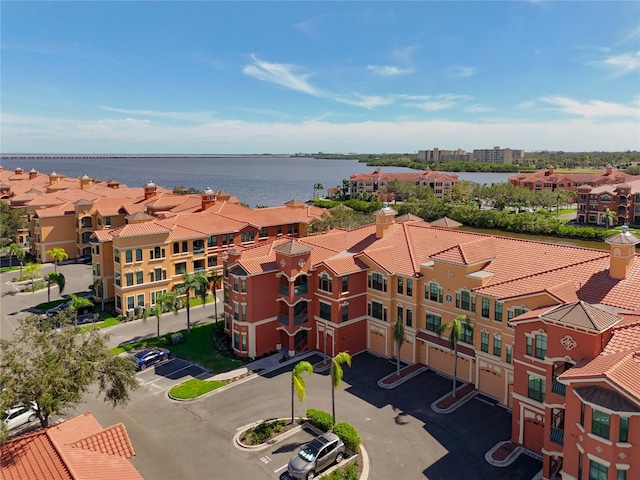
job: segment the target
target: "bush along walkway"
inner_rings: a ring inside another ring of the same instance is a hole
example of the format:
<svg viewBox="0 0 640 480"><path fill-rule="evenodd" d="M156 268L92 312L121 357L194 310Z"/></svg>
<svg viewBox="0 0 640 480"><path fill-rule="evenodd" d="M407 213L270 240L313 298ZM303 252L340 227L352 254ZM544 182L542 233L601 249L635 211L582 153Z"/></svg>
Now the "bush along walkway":
<svg viewBox="0 0 640 480"><path fill-rule="evenodd" d="M418 363L401 368L399 375L395 372L384 377L377 382L377 384L380 388L391 389L396 387L425 371L428 369L425 365Z"/></svg>
<svg viewBox="0 0 640 480"><path fill-rule="evenodd" d="M431 408L434 412L444 414L451 413L470 400L479 393L475 388L473 384L466 383L456 389L456 397L454 398L450 392L435 401L431 404Z"/></svg>

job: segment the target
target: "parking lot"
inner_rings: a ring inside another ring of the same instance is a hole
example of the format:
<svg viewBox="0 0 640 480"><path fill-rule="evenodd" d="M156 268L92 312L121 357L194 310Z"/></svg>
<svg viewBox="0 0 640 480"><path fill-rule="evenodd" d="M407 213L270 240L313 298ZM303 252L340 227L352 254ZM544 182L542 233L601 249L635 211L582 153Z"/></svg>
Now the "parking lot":
<svg viewBox="0 0 640 480"><path fill-rule="evenodd" d="M154 394L159 394L166 395L170 388L191 378L205 378L211 373L204 368L182 359L174 357L156 364L138 372L136 376L142 388L149 391Z"/></svg>

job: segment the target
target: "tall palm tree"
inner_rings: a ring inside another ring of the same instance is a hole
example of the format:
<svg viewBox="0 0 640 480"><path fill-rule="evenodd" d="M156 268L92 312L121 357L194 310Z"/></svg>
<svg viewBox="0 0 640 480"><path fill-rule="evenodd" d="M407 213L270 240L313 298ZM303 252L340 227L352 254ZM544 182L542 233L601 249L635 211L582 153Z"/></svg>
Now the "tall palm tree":
<svg viewBox="0 0 640 480"><path fill-rule="evenodd" d="M218 270L214 270L208 274L208 280L211 284L211 290L213 294L214 302L215 321L218 321L217 296L217 289L221 286L223 278L222 274Z"/></svg>
<svg viewBox="0 0 640 480"><path fill-rule="evenodd" d="M12 267L12 261L13 255L19 260L21 269L20 276L22 276L22 262L25 258L26 255L24 249L19 243L13 243L6 247L6 253L9 257L9 266Z"/></svg>
<svg viewBox="0 0 640 480"><path fill-rule="evenodd" d="M292 371L291 394L291 404L292 410L291 423L294 424L294 393L297 395L301 403L305 401L306 395L305 381L301 373L306 372L312 375L313 371L313 367L308 361L299 361L294 367Z"/></svg>
<svg viewBox="0 0 640 480"><path fill-rule="evenodd" d="M606 227L608 228L612 227L614 223L617 219L617 217L616 213L612 211L607 207L606 206L604 216L606 223Z"/></svg>
<svg viewBox="0 0 640 480"><path fill-rule="evenodd" d="M35 277L40 275L42 271L42 265L37 263L29 262L25 267L25 272L31 280L31 285L32 293L34 293L34 281Z"/></svg>
<svg viewBox="0 0 640 480"><path fill-rule="evenodd" d="M51 285L54 284L58 285L59 289L59 294L62 294L65 286L66 281L64 276L62 273L50 272L47 276L47 286L48 302L51 302L50 295Z"/></svg>
<svg viewBox="0 0 640 480"><path fill-rule="evenodd" d="M322 183L315 183L313 186L314 194L314 198L316 198L318 192L324 189Z"/></svg>
<svg viewBox="0 0 640 480"><path fill-rule="evenodd" d="M52 249L45 252L51 256L54 261L54 271L57 272L57 267L58 263L67 259L68 259L68 255L64 248L59 247L55 247Z"/></svg>
<svg viewBox="0 0 640 480"><path fill-rule="evenodd" d="M146 322L150 315L154 315L157 320L157 338L160 339L160 323L163 311L173 311L176 316L178 312L177 297L174 292L164 292L156 295L156 302L153 306L145 308L142 315L143 322Z"/></svg>
<svg viewBox="0 0 640 480"><path fill-rule="evenodd" d="M438 331L438 335L440 336L446 332L449 332L449 336L451 347L454 352L454 362L453 385L452 397L456 398L457 365L457 345L458 341L463 335L463 329L465 325L470 326L471 324L470 318L466 315L459 315L450 322L441 325Z"/></svg>
<svg viewBox="0 0 640 480"><path fill-rule="evenodd" d="M335 425L335 389L339 387L344 374L342 364L346 363L350 368L351 364L351 357L347 351L341 352L335 355L332 359L330 371L330 376L332 384L331 396L332 400L332 410L333 422Z"/></svg>
<svg viewBox="0 0 640 480"><path fill-rule="evenodd" d="M188 333L190 333L190 305L191 293L192 291L197 292L202 289L202 274L195 274L183 273L183 283L181 284L175 289L177 296L186 295L187 328Z"/></svg>
<svg viewBox="0 0 640 480"><path fill-rule="evenodd" d="M392 336L396 343L397 347L397 355L396 353L397 361L397 376L401 375L400 374L400 351L403 344L405 340L405 331L403 323L398 319L393 327Z"/></svg>

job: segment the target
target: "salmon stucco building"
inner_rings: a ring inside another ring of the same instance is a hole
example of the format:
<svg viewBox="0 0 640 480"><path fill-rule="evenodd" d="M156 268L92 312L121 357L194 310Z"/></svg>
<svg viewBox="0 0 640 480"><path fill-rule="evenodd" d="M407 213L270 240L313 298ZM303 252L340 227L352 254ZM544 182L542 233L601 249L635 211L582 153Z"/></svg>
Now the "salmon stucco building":
<svg viewBox="0 0 640 480"><path fill-rule="evenodd" d="M454 359L448 340L439 335L440 327L462 314L470 318L458 345L457 377L513 411L512 440L543 455L543 478L585 478L591 462L613 465L611 457L640 444L611 448L603 455L605 445L579 440L581 434L569 437L569 406L580 403L598 411L599 400L579 385L582 365L601 365L610 342L625 335L623 327L636 321L640 300L640 266L634 246L640 241L627 231L609 239L610 251L573 247L477 234L437 226L409 217L395 218L395 210L386 207L376 212L376 224L352 230L335 230L323 235L294 239L277 239L252 246L232 248L223 262L225 330L231 337L235 354L252 358L282 349L290 354L315 349L330 356L344 350L353 353L366 350L389 358L398 355L391 328L396 321L404 323L406 338L399 355L406 364L420 363L451 377ZM629 443L640 431L640 419L634 411L640 404L640 393L634 385L615 389L599 366L590 382L627 401L619 415L628 419ZM640 351L640 345L631 343L625 354L630 366ZM640 472L633 462L618 462L621 471L639 476ZM612 428L616 421L610 402L600 409L611 415ZM581 462L576 461L578 448L584 450ZM613 466L610 475L593 478L615 479ZM589 439L586 423L581 438Z"/></svg>

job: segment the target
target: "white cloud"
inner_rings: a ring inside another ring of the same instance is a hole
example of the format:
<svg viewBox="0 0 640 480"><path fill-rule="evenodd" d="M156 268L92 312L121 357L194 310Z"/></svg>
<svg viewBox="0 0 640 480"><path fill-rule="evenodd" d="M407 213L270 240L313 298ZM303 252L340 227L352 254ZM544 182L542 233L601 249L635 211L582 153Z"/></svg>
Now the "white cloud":
<svg viewBox="0 0 640 480"><path fill-rule="evenodd" d="M464 78L469 77L475 74L476 70L474 67L456 66L452 66L447 68L447 73L450 77L455 78Z"/></svg>
<svg viewBox="0 0 640 480"><path fill-rule="evenodd" d="M2 142L4 151L81 152L147 153L154 152L173 152L196 153L205 151L231 153L339 151L376 152L393 152L412 151L436 144L443 146L449 145L470 150L485 145L509 144L514 148L522 148L528 151L545 150L586 151L592 150L605 151L640 150L640 139L637 134L637 121L595 122L585 118L571 120L530 122L507 120L480 123L443 121L426 121L337 123L315 120L302 123L274 122L270 123L218 120L195 125L161 124L129 118L90 121L51 117L34 117L2 113Z"/></svg>
<svg viewBox="0 0 640 480"><path fill-rule="evenodd" d="M161 119L185 121L190 122L202 122L211 120L214 116L215 112L167 112L151 110L144 110L126 109L104 106L100 107L103 110L141 117L153 117Z"/></svg>
<svg viewBox="0 0 640 480"><path fill-rule="evenodd" d="M420 102L405 105L407 106L414 107L429 112L442 110L450 108L472 99L472 97L467 95L447 94L442 94L436 96L430 97Z"/></svg>
<svg viewBox="0 0 640 480"><path fill-rule="evenodd" d="M371 71L378 75L383 76L390 76L405 75L413 73L413 69L397 67L398 66L388 66L368 65L366 68Z"/></svg>
<svg viewBox="0 0 640 480"><path fill-rule="evenodd" d="M308 83L307 79L313 75L306 73L298 73L299 67L294 65L273 63L261 60L252 54L253 64L244 67L243 73L247 75L269 83L275 84L283 87L316 96L322 96L322 92Z"/></svg>
<svg viewBox="0 0 640 480"><path fill-rule="evenodd" d="M358 94L353 94L350 96L346 96L336 95L331 98L340 103L367 108L370 109L377 107L390 105L396 102L396 97L394 96L374 95L370 96Z"/></svg>
<svg viewBox="0 0 640 480"><path fill-rule="evenodd" d="M633 53L627 53L615 56L609 57L602 62L606 65L614 67L617 70L616 75L623 75L640 69L640 50Z"/></svg>
<svg viewBox="0 0 640 480"><path fill-rule="evenodd" d="M538 98L539 100L552 106L551 109L565 113L580 116L587 118L610 117L630 117L638 119L640 115L640 109L636 106L628 106L616 103L600 101L601 100L590 100L586 102L582 102L567 97L557 96L547 96Z"/></svg>

